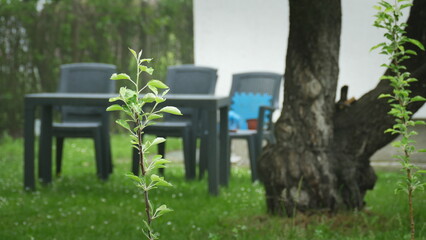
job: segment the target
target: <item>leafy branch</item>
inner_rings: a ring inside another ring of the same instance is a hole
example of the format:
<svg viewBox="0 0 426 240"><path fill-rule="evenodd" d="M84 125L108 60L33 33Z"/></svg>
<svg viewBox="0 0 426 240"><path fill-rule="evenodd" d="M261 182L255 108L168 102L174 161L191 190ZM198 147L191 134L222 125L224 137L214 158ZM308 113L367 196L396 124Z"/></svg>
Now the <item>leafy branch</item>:
<svg viewBox="0 0 426 240"><path fill-rule="evenodd" d="M424 152L426 150L416 150L414 145L415 141L410 138L418 133L409 128L418 125L424 125L425 121L415 121L411 119L413 113L407 109L409 104L420 101L426 101L424 97L418 96L410 97L411 91L408 89L411 83L418 80L409 76L410 74L402 62L417 54L414 50L406 49L407 44L411 44L422 50L425 50L424 46L418 41L407 37L405 29L408 24L399 22L403 14L402 10L412 6L411 0L395 0L393 4L383 0L375 7L378 12L375 16L374 26L385 30L384 36L387 41L376 45L372 49L380 49L380 53L389 56L390 64L381 65L391 70L393 75L384 75L380 80L388 80L393 88L392 94L381 94L378 98L387 98L392 109L387 113L395 118L395 124L384 132L388 133L401 135L401 140L393 142L393 146L401 149L401 154L394 156L401 161L402 170L405 172L404 180L399 182L396 192L403 191L407 193L408 197L411 235L411 239L415 240L415 228L413 202L413 193L417 190L424 190L424 184L420 180L420 174L425 173L412 163L411 158L412 154L416 152Z"/></svg>
<svg viewBox="0 0 426 240"><path fill-rule="evenodd" d="M130 82L134 90L123 87L120 88L118 97L110 98L109 102L115 102L119 100L120 104L114 104L107 108L107 111L122 111L127 115L127 119L117 119L116 123L129 131L132 146L138 150L139 156L139 163L141 170L141 176L137 176L133 174L127 174L128 177L135 181L137 187L143 191L144 197L146 220L143 221L145 226L143 230L144 235L150 240L158 239L159 234L154 231L152 227L152 221L172 210L165 205L161 205L155 209L152 203L149 199L149 191L157 188L161 186L168 187L173 186L163 178L152 173L155 169L165 168L165 164L170 163L160 155L156 155L149 159L145 156L150 148L165 141L164 138L158 137L152 141L143 142L144 129L148 126L155 124L154 120L162 118L164 113L168 113L178 115L182 115L180 111L175 107L167 106L157 110L158 105L166 101L165 96L169 90L168 86L158 80L151 80L145 85L139 88L140 82L140 75L144 72L153 75L154 69L143 64L150 63L152 59L146 58L141 58L142 52L137 53L133 50L129 49L137 63L136 80L131 79L131 77L125 73L115 74L111 75L111 80L124 80ZM148 94L140 95L145 89L150 89ZM146 111L148 106L150 110Z"/></svg>

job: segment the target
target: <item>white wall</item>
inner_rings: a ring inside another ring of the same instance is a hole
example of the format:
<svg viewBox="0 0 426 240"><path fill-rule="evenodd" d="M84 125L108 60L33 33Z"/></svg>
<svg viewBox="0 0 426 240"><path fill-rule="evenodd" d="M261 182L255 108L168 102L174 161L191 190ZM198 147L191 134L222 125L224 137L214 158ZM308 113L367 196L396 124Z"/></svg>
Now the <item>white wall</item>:
<svg viewBox="0 0 426 240"><path fill-rule="evenodd" d="M288 26L288 12L287 1L277 0L194 0L194 30L195 60L196 64L210 66L218 68L219 77L216 92L217 95L228 95L231 83L231 77L233 73L249 71L271 71L284 74L284 58L287 46Z"/></svg>
<svg viewBox="0 0 426 240"><path fill-rule="evenodd" d="M230 87L232 74L247 71L271 71L279 73L284 73L286 51L289 26L289 20L288 0L194 0L194 12L195 60L196 64L210 66L218 68L219 76L216 95L228 95ZM342 0L342 34L341 38L340 63L339 88L344 85L350 86L348 96L358 98L376 86L379 78L385 70L379 66L387 62L386 57L378 54L378 51L369 52L372 46L383 41L382 31L372 26L375 12L373 6L377 2L370 0ZM415 117L426 117L426 109L422 108Z"/></svg>

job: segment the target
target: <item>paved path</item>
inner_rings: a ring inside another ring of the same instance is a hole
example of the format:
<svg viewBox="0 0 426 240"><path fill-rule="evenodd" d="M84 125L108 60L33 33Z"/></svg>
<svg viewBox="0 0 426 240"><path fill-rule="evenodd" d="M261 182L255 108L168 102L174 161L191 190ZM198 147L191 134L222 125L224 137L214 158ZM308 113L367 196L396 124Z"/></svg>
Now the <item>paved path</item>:
<svg viewBox="0 0 426 240"><path fill-rule="evenodd" d="M398 149L388 144L388 145L379 150L371 157L372 165L378 167L382 167L397 168L401 167L399 161L392 157L398 153ZM418 131L418 135L412 137L416 142L416 149L426 149L426 126L417 126L412 130ZM413 162L417 165L423 169L426 169L426 153L415 153L412 157Z"/></svg>
<svg viewBox="0 0 426 240"><path fill-rule="evenodd" d="M378 151L371 157L372 165L378 168L391 168L393 169L400 168L400 163L392 157L394 155L398 153L397 149L388 144L388 145ZM232 145L231 148L232 152L231 159L233 165L242 166L249 166L247 147L246 141L237 139L232 141ZM426 126L416 126L414 130L420 134L412 138L417 142L416 147L418 149L426 148ZM414 154L412 158L414 163L423 169L426 169L426 153L418 153ZM183 155L181 151L176 151L167 153L167 159L178 162L183 162Z"/></svg>

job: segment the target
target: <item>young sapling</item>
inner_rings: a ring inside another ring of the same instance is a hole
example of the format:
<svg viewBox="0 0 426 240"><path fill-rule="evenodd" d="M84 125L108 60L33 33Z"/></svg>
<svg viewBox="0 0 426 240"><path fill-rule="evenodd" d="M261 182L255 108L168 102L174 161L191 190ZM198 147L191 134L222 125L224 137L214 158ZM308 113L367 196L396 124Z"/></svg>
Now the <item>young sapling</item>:
<svg viewBox="0 0 426 240"><path fill-rule="evenodd" d="M168 212L173 211L165 205L161 205L156 208L150 199L150 191L161 186L168 187L173 186L162 177L153 173L153 171L160 168L164 168L169 161L162 158L162 155L155 155L149 159L147 155L149 149L154 146L165 141L164 138L158 137L152 141L143 142L144 129L150 125L155 124L154 120L162 118L164 113L168 113L176 115L182 115L180 111L176 107L168 106L163 107L157 110L158 105L166 101L165 96L169 90L168 86L158 80L151 80L141 88L141 74L144 72L152 76L154 69L143 64L150 63L152 59L145 58L141 58L142 52L137 53L133 50L129 49L133 56L137 67L135 80L125 73L115 74L111 75L111 80L123 80L128 81L133 89L122 87L120 88L118 97L111 98L109 102L119 102L107 108L107 111L120 111L125 113L126 118L116 120L116 123L127 130L130 134L130 143L139 152L139 163L141 171L141 176L137 176L133 174L127 174L127 176L135 181L137 186L143 193L144 199L146 220L144 221L143 234L150 240L159 239L159 233L155 232L152 225L153 221ZM148 93L142 94L143 90L148 90Z"/></svg>
<svg viewBox="0 0 426 240"><path fill-rule="evenodd" d="M405 29L407 24L399 22L403 14L402 10L411 6L411 0L395 0L392 4L387 1L383 0L375 7L378 12L375 16L374 26L384 29L386 41L375 46L371 49L380 49L380 53L389 56L390 63L381 65L391 70L391 74L381 77L382 80L388 80L393 89L392 93L386 94L381 94L378 98L387 98L391 108L389 114L395 118L395 124L390 128L385 131L385 133L397 134L401 136L401 140L393 142L393 146L400 149L400 154L394 156L401 162L402 170L405 172L403 181L399 182L396 191L403 191L407 193L408 201L411 240L415 240L415 228L413 202L413 193L417 190L423 190L425 184L420 181L420 174L426 172L421 170L411 162L411 158L412 154L423 150L418 150L414 147L415 142L411 137L418 134L409 128L416 125L424 125L425 121L415 121L411 119L413 113L407 109L410 103L421 101L425 101L426 99L420 96L411 97L409 88L411 83L418 80L413 78L402 63L405 60L416 54L416 51L406 48L408 44L412 44L424 51L424 47L419 41L407 37Z"/></svg>

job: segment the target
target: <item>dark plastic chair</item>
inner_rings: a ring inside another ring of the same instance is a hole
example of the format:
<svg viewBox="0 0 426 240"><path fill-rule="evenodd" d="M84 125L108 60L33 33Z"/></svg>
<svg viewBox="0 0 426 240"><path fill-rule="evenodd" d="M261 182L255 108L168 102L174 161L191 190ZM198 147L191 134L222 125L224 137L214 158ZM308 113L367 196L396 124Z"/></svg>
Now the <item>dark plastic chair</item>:
<svg viewBox="0 0 426 240"><path fill-rule="evenodd" d="M159 137L182 137L183 141L183 148L185 168L185 174L187 179L191 179L195 178L196 152L196 141L197 137L203 138L207 133L203 132L202 122L205 117L202 111L190 108L180 108L183 115L181 116L165 115L163 121L147 127L144 132L146 134L156 135ZM217 69L191 65L182 65L178 66L172 66L168 68L166 83L170 88L170 94L214 94L217 80ZM137 150L133 149L132 172L137 176L139 172L139 163ZM158 154L165 156L165 143L158 144ZM201 152L205 151L206 145L206 141L201 141ZM160 169L160 173L164 175L164 169Z"/></svg>
<svg viewBox="0 0 426 240"><path fill-rule="evenodd" d="M107 179L109 174L112 173L112 164L109 131L109 116L104 107L89 107L63 106L60 110L62 122L57 123L53 123L52 133L56 138L56 175L61 175L62 158L64 139L68 137L77 138L94 138L97 175L102 179ZM76 63L62 65L58 92L67 93L115 93L115 81L110 80L111 75L117 71L115 65L96 63Z"/></svg>
<svg viewBox="0 0 426 240"><path fill-rule="evenodd" d="M230 139L246 139L248 144L252 181L258 180L256 164L256 159L261 152L262 143L265 138L268 142L275 142L273 132L272 115L274 111L279 108L279 92L283 76L279 74L267 72L249 72L247 73L234 74L230 94L232 99L231 110L237 114L242 122L241 126L246 125L245 121L255 117L257 124L253 129L237 129L229 131Z"/></svg>

